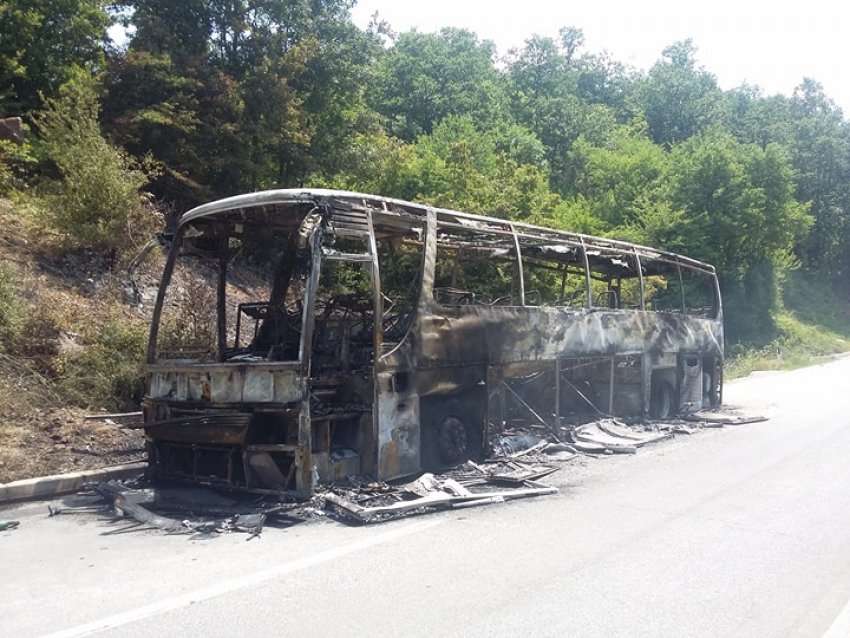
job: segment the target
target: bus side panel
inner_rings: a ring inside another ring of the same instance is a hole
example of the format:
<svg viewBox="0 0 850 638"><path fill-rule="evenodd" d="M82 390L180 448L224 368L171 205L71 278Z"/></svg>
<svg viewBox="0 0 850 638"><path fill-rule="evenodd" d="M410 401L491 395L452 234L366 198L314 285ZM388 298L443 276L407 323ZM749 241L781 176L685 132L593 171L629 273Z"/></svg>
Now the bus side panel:
<svg viewBox="0 0 850 638"><path fill-rule="evenodd" d="M721 321L678 314L622 310L574 310L546 307L503 307L467 306L444 308L433 306L428 314L421 316L420 349L419 365L426 367L448 365L485 363L489 364L536 360L550 360L560 356L589 356L622 353L648 353L651 357L673 352L693 352L722 356L723 333Z"/></svg>

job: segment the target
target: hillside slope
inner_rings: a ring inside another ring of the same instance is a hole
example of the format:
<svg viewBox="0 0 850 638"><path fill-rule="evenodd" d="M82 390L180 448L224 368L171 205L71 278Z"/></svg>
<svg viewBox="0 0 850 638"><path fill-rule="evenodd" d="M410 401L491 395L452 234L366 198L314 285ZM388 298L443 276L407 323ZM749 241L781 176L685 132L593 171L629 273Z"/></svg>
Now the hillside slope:
<svg viewBox="0 0 850 638"><path fill-rule="evenodd" d="M154 289L133 300L128 293L128 279L105 257L91 253L60 250L57 240L31 219L31 211L0 198L0 348L0 483L38 475L117 464L139 458L143 447L142 432L99 421L85 420L86 414L135 409L140 387L130 388L136 380ZM140 276L146 285L155 280L158 256L154 256Z"/></svg>

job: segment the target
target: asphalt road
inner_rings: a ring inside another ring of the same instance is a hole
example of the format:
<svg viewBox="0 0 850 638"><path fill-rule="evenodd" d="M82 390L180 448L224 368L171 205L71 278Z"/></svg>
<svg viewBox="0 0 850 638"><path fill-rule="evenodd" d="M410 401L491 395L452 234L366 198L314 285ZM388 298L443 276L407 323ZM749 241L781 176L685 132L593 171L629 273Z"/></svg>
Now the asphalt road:
<svg viewBox="0 0 850 638"><path fill-rule="evenodd" d="M823 636L850 637L850 358L842 360L788 373L761 374L727 385L726 402L772 417L769 422L701 432L642 450L635 456L587 460L567 467L553 477L562 491L556 496L438 514L362 529L322 521L266 533L249 543L238 533L204 541L144 532L103 536L112 527L92 516L45 517L45 504L30 504L1 514L22 521L18 529L0 534L0 630L2 636L223 636L517 636Z"/></svg>

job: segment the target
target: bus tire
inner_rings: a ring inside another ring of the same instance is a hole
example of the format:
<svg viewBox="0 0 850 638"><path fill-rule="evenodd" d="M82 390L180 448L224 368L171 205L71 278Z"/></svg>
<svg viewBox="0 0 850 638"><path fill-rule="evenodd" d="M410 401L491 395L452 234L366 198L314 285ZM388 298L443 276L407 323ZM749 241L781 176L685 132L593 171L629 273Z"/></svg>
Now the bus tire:
<svg viewBox="0 0 850 638"><path fill-rule="evenodd" d="M440 425L437 436L438 450L441 462L448 464L454 464L466 460L469 447L469 441L467 435L467 427L459 418L452 416L447 416Z"/></svg>
<svg viewBox="0 0 850 638"><path fill-rule="evenodd" d="M665 380L659 379L652 382L650 401L650 416L654 419L666 419L675 415L676 411L675 392L671 383Z"/></svg>
<svg viewBox="0 0 850 638"><path fill-rule="evenodd" d="M481 425L480 402L475 400L474 394L454 397L430 397L425 423L427 427L423 433L423 458L426 464L435 467L454 465L480 456L482 432Z"/></svg>

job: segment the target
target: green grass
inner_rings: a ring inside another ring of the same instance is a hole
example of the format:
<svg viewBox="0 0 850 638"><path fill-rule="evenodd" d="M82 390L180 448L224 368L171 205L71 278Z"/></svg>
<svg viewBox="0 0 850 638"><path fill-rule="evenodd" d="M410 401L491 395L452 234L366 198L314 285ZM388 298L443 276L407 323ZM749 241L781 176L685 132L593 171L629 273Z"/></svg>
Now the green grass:
<svg viewBox="0 0 850 638"><path fill-rule="evenodd" d="M767 345L758 348L739 345L730 346L727 356L725 374L727 379L739 378L758 370L787 370L811 365L820 361L827 356L850 351L850 340L845 335L824 326L803 321L793 312L785 310L778 313L774 318L780 335Z"/></svg>
<svg viewBox="0 0 850 638"><path fill-rule="evenodd" d="M798 270L789 272L784 283L782 297L784 308L773 315L777 334L768 344L751 345L735 344L727 347L726 377L730 379L741 377L758 370L783 370L797 368L818 363L828 356L850 351L850 299L826 278L816 274Z"/></svg>

